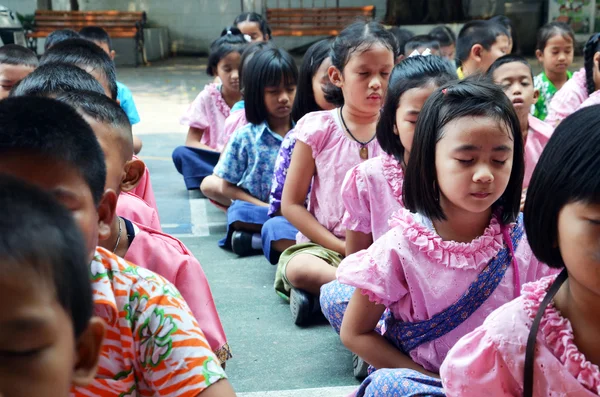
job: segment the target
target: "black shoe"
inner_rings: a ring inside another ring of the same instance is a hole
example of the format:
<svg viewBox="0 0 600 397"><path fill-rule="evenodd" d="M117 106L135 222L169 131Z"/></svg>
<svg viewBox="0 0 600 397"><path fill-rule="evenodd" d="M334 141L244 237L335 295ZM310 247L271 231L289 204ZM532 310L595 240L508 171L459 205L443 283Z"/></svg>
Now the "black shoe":
<svg viewBox="0 0 600 397"><path fill-rule="evenodd" d="M231 247L233 252L239 256L248 256L253 254L257 251L252 248L252 233L241 231L236 231L232 233L231 242Z"/></svg>
<svg viewBox="0 0 600 397"><path fill-rule="evenodd" d="M313 298L310 294L303 290L292 288L290 295L290 308L295 325L305 325L313 316L314 311L313 306Z"/></svg>
<svg viewBox="0 0 600 397"><path fill-rule="evenodd" d="M353 361L353 373L355 377L359 380L364 380L368 375L368 363L367 363L361 358L357 355L353 353L352 355Z"/></svg>

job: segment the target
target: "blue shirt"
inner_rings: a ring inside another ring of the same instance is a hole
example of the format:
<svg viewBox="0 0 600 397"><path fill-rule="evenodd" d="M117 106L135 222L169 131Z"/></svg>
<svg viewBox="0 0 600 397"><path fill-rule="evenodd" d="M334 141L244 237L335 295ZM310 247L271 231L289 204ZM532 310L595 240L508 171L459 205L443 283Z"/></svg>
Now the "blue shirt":
<svg viewBox="0 0 600 397"><path fill-rule="evenodd" d="M245 104L244 100L239 100L241 101L236 102L231 109L231 113L232 113L238 110L242 110L245 109Z"/></svg>
<svg viewBox="0 0 600 397"><path fill-rule="evenodd" d="M127 115L132 126L140 122L140 118L136 107L133 98L132 94L128 87L121 83L117 81L117 85L118 91L117 100L120 100L120 105Z"/></svg>
<svg viewBox="0 0 600 397"><path fill-rule="evenodd" d="M276 160L283 138L279 135L270 130L266 121L258 125L248 124L235 131L213 172L216 175L246 191L254 197L266 203L269 199L273 174Z"/></svg>

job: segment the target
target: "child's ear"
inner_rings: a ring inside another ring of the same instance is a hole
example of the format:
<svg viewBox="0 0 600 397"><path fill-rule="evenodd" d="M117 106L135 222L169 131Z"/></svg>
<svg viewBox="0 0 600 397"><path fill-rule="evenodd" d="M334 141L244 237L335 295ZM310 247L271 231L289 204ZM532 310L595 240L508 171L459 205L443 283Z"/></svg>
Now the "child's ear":
<svg viewBox="0 0 600 397"><path fill-rule="evenodd" d="M471 48L470 57L474 59L475 61L480 62L482 57L482 54L484 50L483 46L479 44L476 44Z"/></svg>
<svg viewBox="0 0 600 397"><path fill-rule="evenodd" d="M405 55L402 54L400 55L396 58L395 64L399 64L404 58L405 60Z"/></svg>
<svg viewBox="0 0 600 397"><path fill-rule="evenodd" d="M328 69L328 75L330 80L332 84L339 88L342 88L343 84L343 76L341 71L336 67L332 65Z"/></svg>
<svg viewBox="0 0 600 397"><path fill-rule="evenodd" d="M128 192L136 188L140 181L145 171L146 166L142 160L136 158L128 161L125 165L124 169L125 175L121 183L121 190L124 192Z"/></svg>
<svg viewBox="0 0 600 397"><path fill-rule="evenodd" d="M600 52L596 52L593 57L593 61L596 67L597 68L598 68L600 61Z"/></svg>
<svg viewBox="0 0 600 397"><path fill-rule="evenodd" d="M116 192L111 189L107 189L104 193L98 207L98 237L100 241L106 240L110 237L111 233L111 226L114 218L116 214L117 196Z"/></svg>
<svg viewBox="0 0 600 397"><path fill-rule="evenodd" d="M104 338L106 326L103 320L99 317L94 316L90 320L87 327L79 337L76 343L77 362L73 372L72 382L73 386L85 387L93 380L96 374L99 359L101 351L102 343Z"/></svg>
<svg viewBox="0 0 600 397"><path fill-rule="evenodd" d="M116 54L115 50L111 50L109 55L111 59L112 60L114 61Z"/></svg>
<svg viewBox="0 0 600 397"><path fill-rule="evenodd" d="M539 89L534 89L533 100L534 98L534 104L536 103L540 95L540 93Z"/></svg>
<svg viewBox="0 0 600 397"><path fill-rule="evenodd" d="M539 63L540 61L540 64L543 60L543 52L539 49L535 51L535 55Z"/></svg>

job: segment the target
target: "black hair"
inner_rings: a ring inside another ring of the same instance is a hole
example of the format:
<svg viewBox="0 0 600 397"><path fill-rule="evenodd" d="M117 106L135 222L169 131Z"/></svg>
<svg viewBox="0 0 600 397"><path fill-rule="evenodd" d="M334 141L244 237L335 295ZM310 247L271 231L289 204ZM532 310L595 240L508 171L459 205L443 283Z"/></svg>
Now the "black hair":
<svg viewBox="0 0 600 397"><path fill-rule="evenodd" d="M67 104L76 109L79 113L87 116L102 124L110 126L111 130L115 131L119 138L125 141L125 145L119 145L122 151L125 160L130 160L133 153L133 138L131 126L127 115L117 102L100 93L88 91L72 91L62 93L56 96L57 100Z"/></svg>
<svg viewBox="0 0 600 397"><path fill-rule="evenodd" d="M240 65L238 71L240 82L243 83L243 78L242 76L244 65L247 64L254 54L268 48L275 48L271 41L262 41L260 42L252 42L245 46L242 53L240 60ZM241 83L239 87L243 90L243 85Z"/></svg>
<svg viewBox="0 0 600 397"><path fill-rule="evenodd" d="M404 50L406 42L408 42L415 35L412 31L402 28L395 26L388 31L394 35L397 41L398 49L396 56L397 57L405 54Z"/></svg>
<svg viewBox="0 0 600 397"><path fill-rule="evenodd" d="M456 44L456 36L454 32L448 27L444 25L434 27L429 33L429 36L438 41L441 47L445 47Z"/></svg>
<svg viewBox="0 0 600 397"><path fill-rule="evenodd" d="M220 37L211 44L206 72L209 76L217 76L217 64L226 56L233 52L237 52L241 55L244 49L248 43L240 31L234 27L228 27L223 30Z"/></svg>
<svg viewBox="0 0 600 397"><path fill-rule="evenodd" d="M591 95L596 89L595 83L593 77L594 60L593 59L595 54L600 51L600 33L595 33L597 34L592 35L585 45L583 50L584 56L584 66L586 74L586 84L588 95Z"/></svg>
<svg viewBox="0 0 600 397"><path fill-rule="evenodd" d="M483 79L468 78L462 81L448 83L434 92L427 100L416 123L410 160L406 168L403 190L403 200L407 209L424 215L431 219L445 220L446 217L439 203L440 193L438 186L435 162L436 144L443 136L445 126L454 120L465 117L491 117L509 129L514 143L512 170L506 190L492 208L503 207L502 222L506 224L514 222L519 212L524 174L524 147L519 120L511 102L499 87Z"/></svg>
<svg viewBox="0 0 600 397"><path fill-rule="evenodd" d="M393 132L396 125L396 112L401 100L401 96L407 91L414 88L423 87L432 84L439 88L449 82L457 79L456 71L449 61L437 56L414 56L405 59L395 66L390 77L387 94L376 130L377 139L383 151L394 156L399 163L404 164L404 154L405 150L398 137Z"/></svg>
<svg viewBox="0 0 600 397"><path fill-rule="evenodd" d="M75 339L86 330L93 313L92 289L89 274L85 240L71 213L49 194L25 182L4 174L0 174L0 270L2 274L13 273L25 276L24 271L35 274L45 283L53 289L57 300L70 317L72 321Z"/></svg>
<svg viewBox="0 0 600 397"><path fill-rule="evenodd" d="M19 45L13 44L8 44L0 47L0 64L17 65L21 65L30 67L35 68L39 65L39 61L36 54L31 50L25 47Z"/></svg>
<svg viewBox="0 0 600 397"><path fill-rule="evenodd" d="M313 77L314 77L324 60L328 58L332 40L326 39L318 42L309 47L303 58L303 62L300 68L298 81L298 85L294 103L292 109L292 119L297 122L307 113L322 110L316 102L312 84Z"/></svg>
<svg viewBox="0 0 600 397"><path fill-rule="evenodd" d="M559 124L543 151L535 168L528 188L524 211L524 224L532 251L539 260L554 268L561 268L565 266L558 244L558 219L561 209L569 203L582 202L593 204L600 204L600 132L600 106L596 105L581 109L567 117Z"/></svg>
<svg viewBox="0 0 600 397"><path fill-rule="evenodd" d="M512 63L521 63L527 66L531 74L532 82L534 77L533 70L527 59L519 55L512 54L508 54L501 57L495 60L489 68L486 73L487 77L493 81L493 73L500 67L507 64Z"/></svg>
<svg viewBox="0 0 600 397"><path fill-rule="evenodd" d="M255 12L246 12L237 16L232 24L236 26L242 22L255 22L259 24L259 28L265 39L268 40L272 37L272 32L270 27L266 20L262 15Z"/></svg>
<svg viewBox="0 0 600 397"><path fill-rule="evenodd" d="M495 22L480 20L474 20L476 21L467 22L460 31L458 37L456 44L456 54L457 58L460 62L464 62L469 58L472 47L478 44L480 45L485 49L489 51L496 41L498 36L503 36L510 37L509 33L505 27Z"/></svg>
<svg viewBox="0 0 600 397"><path fill-rule="evenodd" d="M367 50L372 46L376 44L380 44L389 49L395 58L399 53L398 48L398 43L395 36L387 30L380 24L376 22L369 22L359 21L353 23L344 29L333 41L330 53L332 64L342 73L351 56L356 52L362 52ZM344 103L343 95L341 89L330 83L325 90L325 98L331 103L340 106Z"/></svg>
<svg viewBox="0 0 600 397"><path fill-rule="evenodd" d="M415 35L405 44L404 51L405 54L409 55L415 50L423 47L439 51L440 47L440 43L430 35Z"/></svg>
<svg viewBox="0 0 600 397"><path fill-rule="evenodd" d="M268 113L264 102L265 88L268 87L278 86L283 82L285 86L296 86L298 81L298 70L295 62L292 56L284 50L279 48L269 48L255 54L248 62L244 69L243 81L246 118L249 123L255 124L259 124L268 119Z"/></svg>
<svg viewBox="0 0 600 397"><path fill-rule="evenodd" d="M57 44L64 41L75 38L80 38L79 34L75 31L71 29L59 29L61 30L56 30L50 33L46 38L44 45L44 52L45 52L52 47Z"/></svg>
<svg viewBox="0 0 600 397"><path fill-rule="evenodd" d="M511 19L504 15L497 15L489 19L490 23L491 22L499 24L506 28L510 35L509 37L512 43L512 48L511 53L515 53L518 52L519 46L518 39L518 35L513 23Z"/></svg>
<svg viewBox="0 0 600 397"><path fill-rule="evenodd" d="M71 39L58 43L48 50L42 57L40 61L41 65L48 63L69 63L84 69L89 67L95 70L99 70L107 81L112 99L117 99L117 90L115 65L107 53L94 43L85 39L77 38L79 39Z"/></svg>
<svg viewBox="0 0 600 397"><path fill-rule="evenodd" d="M104 90L100 83L92 76L78 67L70 64L58 63L48 63L40 66L17 84L10 92L10 97L27 96L52 96L62 92L76 91L81 90L98 92L104 94Z"/></svg>
<svg viewBox="0 0 600 397"><path fill-rule="evenodd" d="M573 30L570 25L560 22L550 22L541 27L538 31L537 34L536 50L539 50L543 52L547 44L548 40L557 35L570 38L573 44L575 44L575 35Z"/></svg>
<svg viewBox="0 0 600 397"><path fill-rule="evenodd" d="M110 50L112 50L112 41L107 31L101 27L97 26L89 26L82 28L79 32L80 37L87 40L95 42L99 42L107 44Z"/></svg>
<svg viewBox="0 0 600 397"><path fill-rule="evenodd" d="M90 188L95 204L98 205L103 195L106 177L106 169L104 155L93 131L87 122L71 107L52 98L38 97L13 97L0 101L0 157L10 153L25 153L36 154L67 163L76 168Z"/></svg>

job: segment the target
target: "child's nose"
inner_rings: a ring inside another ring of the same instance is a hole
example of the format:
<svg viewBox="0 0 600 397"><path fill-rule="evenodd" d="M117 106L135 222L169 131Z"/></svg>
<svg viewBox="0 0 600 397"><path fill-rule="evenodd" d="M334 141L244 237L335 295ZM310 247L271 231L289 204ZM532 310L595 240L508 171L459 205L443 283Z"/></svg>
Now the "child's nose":
<svg viewBox="0 0 600 397"><path fill-rule="evenodd" d="M482 165L476 169L476 171L472 179L476 182L485 183L489 183L493 181L494 179L493 173L492 173L490 168L486 165Z"/></svg>

